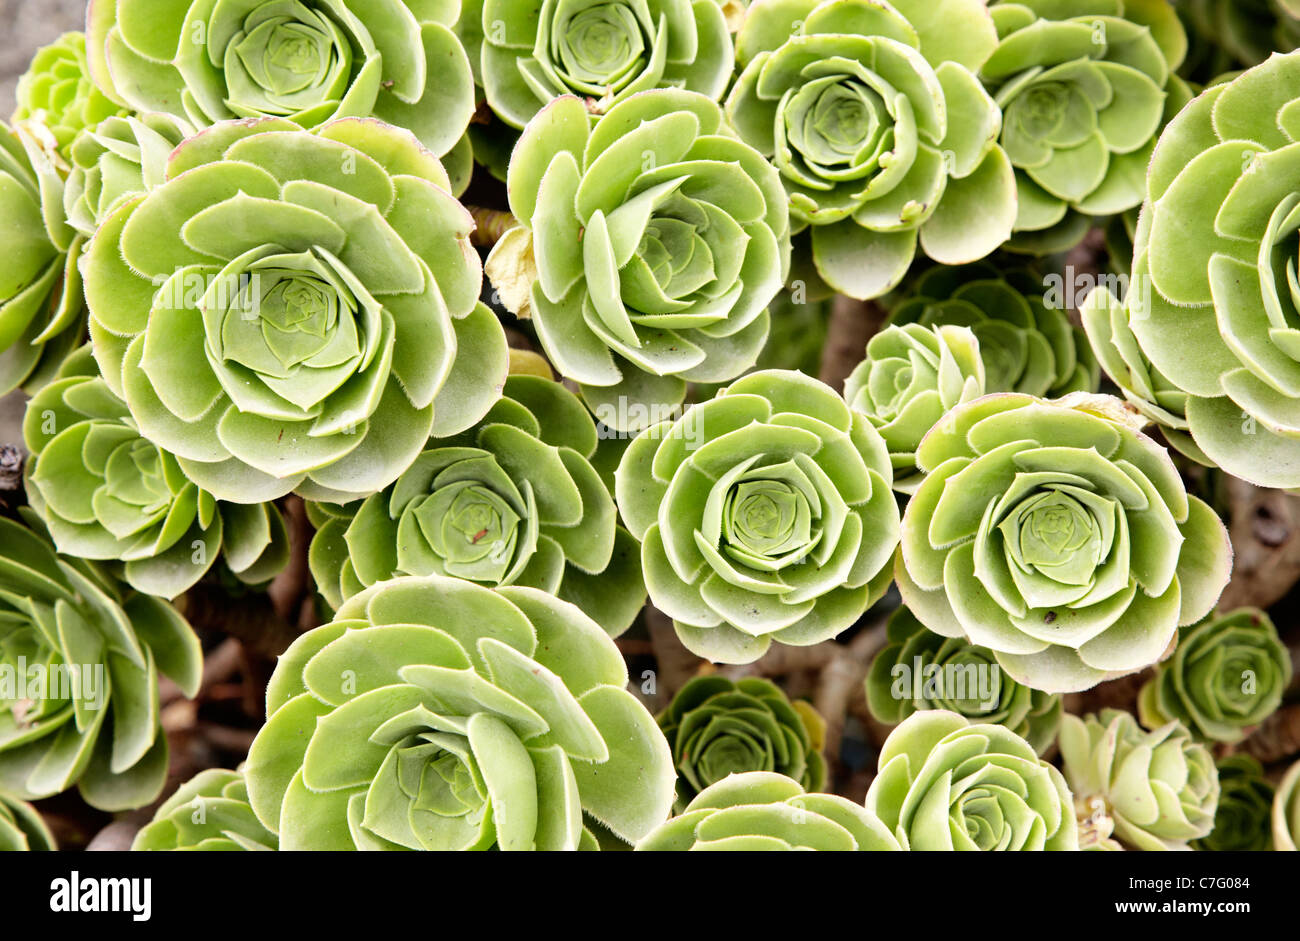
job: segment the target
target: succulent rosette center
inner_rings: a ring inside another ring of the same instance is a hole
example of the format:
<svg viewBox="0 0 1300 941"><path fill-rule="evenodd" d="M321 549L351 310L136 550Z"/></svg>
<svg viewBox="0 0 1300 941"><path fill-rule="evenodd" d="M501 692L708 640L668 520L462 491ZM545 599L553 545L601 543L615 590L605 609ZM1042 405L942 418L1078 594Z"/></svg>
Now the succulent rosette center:
<svg viewBox="0 0 1300 941"><path fill-rule="evenodd" d="M248 117L259 115L291 116L327 100L338 101L347 89L352 70L353 54L348 38L331 18L298 2L278 2L260 5L246 17L226 47L222 64L229 93L225 102L235 113Z"/></svg>

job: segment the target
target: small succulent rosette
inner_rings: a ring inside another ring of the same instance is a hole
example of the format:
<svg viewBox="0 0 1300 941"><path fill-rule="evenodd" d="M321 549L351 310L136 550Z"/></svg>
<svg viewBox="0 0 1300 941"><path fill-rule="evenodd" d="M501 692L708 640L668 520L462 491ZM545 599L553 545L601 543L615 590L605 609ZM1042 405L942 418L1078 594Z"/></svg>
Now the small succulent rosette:
<svg viewBox="0 0 1300 941"><path fill-rule="evenodd" d="M0 791L0 852L53 851L58 848L54 837L38 811L29 803Z"/></svg>
<svg viewBox="0 0 1300 941"><path fill-rule="evenodd" d="M24 525L0 518L0 790L24 800L44 799L76 786L85 802L108 813L143 807L157 798L165 782L168 758L167 739L161 728L157 690L160 676L171 678L188 697L196 693L202 672L202 649L190 626L169 604L157 598L124 590L91 562L57 556L35 515L23 508Z"/></svg>
<svg viewBox="0 0 1300 941"><path fill-rule="evenodd" d="M727 118L745 140L774 162L788 193L792 220L798 230L810 227L811 257L821 278L838 292L862 299L879 297L899 285L920 249L933 260L952 265L973 262L990 254L1009 237L1016 214L1015 176L998 139L1002 113L975 75L998 43L984 0L755 0L737 35L738 77L726 99Z"/></svg>
<svg viewBox="0 0 1300 941"><path fill-rule="evenodd" d="M443 159L459 193L468 181L473 157L465 133L475 108L473 75L467 54L452 29L460 6L405 0L367 0L363 3L320 0L214 2L210 0L180 0L161 5L153 0L92 0L86 20L90 70L96 85L111 97L139 113L164 112L186 120L199 129L228 120L267 117L285 118L304 128L313 129L339 118L376 118L411 131L430 152Z"/></svg>
<svg viewBox="0 0 1300 941"><path fill-rule="evenodd" d="M821 791L826 783L826 763L821 753L825 737L825 721L806 701L791 701L775 683L759 677L747 677L734 681L719 675L697 676L686 683L657 719L671 748L678 775L676 807L679 811L704 790L734 774L762 771L783 775L796 781L807 791Z"/></svg>
<svg viewBox="0 0 1300 941"><path fill-rule="evenodd" d="M797 781L775 772L753 771L730 775L699 793L680 814L657 828L637 844L636 851L780 851L803 850L838 851L895 851L901 848L887 828L865 808L837 795L807 792Z"/></svg>
<svg viewBox="0 0 1300 941"><path fill-rule="evenodd" d="M1025 740L1001 725L974 723L952 712L935 710L916 712L891 732L880 753L878 774L872 782L865 801L866 810L886 824L903 849L927 851L1071 851L1079 848L1071 793L1060 771L1040 758Z"/></svg>
<svg viewBox="0 0 1300 941"><path fill-rule="evenodd" d="M260 504L297 490L304 498L345 503L389 486L417 458L430 437L457 434L480 420L499 396L508 366L505 336L495 316L478 301L482 267L469 239L474 220L451 194L443 166L410 132L368 119L342 118L311 133L282 118L224 122L188 139L169 156L164 184L117 207L102 223L82 259L94 351L109 388L125 401L142 436L176 456L185 477L219 500Z"/></svg>
<svg viewBox="0 0 1300 941"><path fill-rule="evenodd" d="M1141 728L1131 713L1108 709L1083 718L1068 714L1063 719L1059 739L1064 773L1073 793L1079 821L1081 849L1186 850L1191 840L1202 839L1213 831L1221 788L1212 753L1175 720L1151 732Z"/></svg>
<svg viewBox="0 0 1300 941"><path fill-rule="evenodd" d="M246 782L242 771L210 769L201 772L183 785L157 809L152 820L139 831L131 847L132 851L272 851L278 849L278 838L261 824L251 809Z"/></svg>
<svg viewBox="0 0 1300 941"><path fill-rule="evenodd" d="M635 433L674 414L685 398L688 382L729 382L753 366L769 335L768 306L784 284L790 258L787 201L774 168L726 127L720 107L705 95L666 88L637 94L619 103L593 125L581 100L570 95L548 104L527 126L511 158L508 186L510 209L520 225L506 232L487 259L486 271L505 306L518 317L530 319L546 354L560 375L579 384L583 398L602 423L617 431Z"/></svg>
<svg viewBox="0 0 1300 941"><path fill-rule="evenodd" d="M1289 650L1281 643L1275 626L1262 610L1243 609L1208 619L1181 631L1174 655L1157 666L1155 674L1142 688L1138 702L1138 714L1144 726L1154 729L1176 718L1201 740L1234 744L1244 739L1250 729L1263 721L1278 708L1293 673Z"/></svg>
<svg viewBox="0 0 1300 941"><path fill-rule="evenodd" d="M401 575L445 575L489 586L520 585L536 588L574 603L615 637L629 627L646 601L637 542L619 525L613 497L592 462L601 443L593 419L575 395L554 380L528 375L513 375L505 383L504 395L482 422L461 436L433 441L393 485L361 502L348 505L313 504L309 509L319 524L309 555L312 573L327 602L336 610L348 598L385 579Z"/></svg>
<svg viewBox="0 0 1300 941"><path fill-rule="evenodd" d="M976 723L1004 726L1027 740L1038 754L1043 754L1054 744L1064 709L1061 697L1019 684L1004 673L991 651L957 638L947 638L927 630L907 608L899 608L891 617L886 627L887 645L875 656L864 682L868 706L873 716L882 723L896 726L915 713L930 710L947 710Z"/></svg>
<svg viewBox="0 0 1300 941"><path fill-rule="evenodd" d="M85 33L67 32L35 53L27 71L20 77L16 90L17 107L13 116L14 123L33 123L48 132L56 149L65 155L78 134L112 116L125 114L125 110L103 93L92 80L89 69Z"/></svg>
<svg viewBox="0 0 1300 941"><path fill-rule="evenodd" d="M674 620L678 637L688 649L707 659L728 663L753 662L775 642L804 646L831 639L854 624L891 584L890 562L898 539L898 509L890 485L892 477L888 452L878 432L826 385L797 372L759 371L738 380L711 401L692 407L682 419L646 429L626 450L616 476L616 499L626 525L642 544L642 563L651 602Z"/></svg>
<svg viewBox="0 0 1300 941"><path fill-rule="evenodd" d="M381 583L344 603L334 621L301 636L280 659L268 688L267 722L252 745L246 771L251 808L286 850L466 850L470 849L547 850L595 848L596 840L584 825L584 813L625 842L634 843L670 815L675 777L668 746L649 712L625 689L629 674L618 649L602 628L575 607L535 589L514 586L493 590L462 580L432 576L398 578Z"/></svg>
<svg viewBox="0 0 1300 941"><path fill-rule="evenodd" d="M1300 841L1300 761L1297 761L1288 771L1278 786L1272 808L1271 819L1274 850L1295 852Z"/></svg>
<svg viewBox="0 0 1300 941"><path fill-rule="evenodd" d="M1226 756L1217 762L1220 796L1212 831L1206 836L1191 842L1192 849L1204 851L1249 852L1273 850L1271 817L1275 788L1268 780L1260 763L1250 755L1239 753Z"/></svg>
<svg viewBox="0 0 1300 941"><path fill-rule="evenodd" d="M889 450L896 491L912 493L922 482L914 453L927 433L954 407L985 395L985 373L978 340L969 328L954 326L926 327L912 324L886 327L867 342L866 357L845 381L844 395L853 411L862 415L879 431Z"/></svg>
<svg viewBox="0 0 1300 941"><path fill-rule="evenodd" d="M1161 659L1180 627L1196 623L1213 609L1231 572L1232 552L1224 525L1209 506L1188 492L1167 452L1133 427L1133 416L1113 397L1080 395L1052 402L1014 394L990 395L956 409L920 444L916 463L927 475L907 506L895 575L905 604L930 630L989 648L1011 679L1044 692L1061 693L1087 689L1106 679L1140 670Z"/></svg>

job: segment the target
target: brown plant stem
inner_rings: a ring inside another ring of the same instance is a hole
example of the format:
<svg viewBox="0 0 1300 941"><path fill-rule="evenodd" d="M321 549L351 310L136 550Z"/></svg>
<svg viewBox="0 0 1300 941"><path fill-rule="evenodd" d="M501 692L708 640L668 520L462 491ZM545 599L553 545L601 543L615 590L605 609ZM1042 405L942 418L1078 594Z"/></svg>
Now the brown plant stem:
<svg viewBox="0 0 1300 941"><path fill-rule="evenodd" d="M1224 477L1230 513L1229 530L1235 554L1232 578L1220 599L1219 608L1224 611L1244 605L1260 608L1269 607L1287 595L1300 579L1300 497L1282 491L1259 488L1236 478Z"/></svg>
<svg viewBox="0 0 1300 941"><path fill-rule="evenodd" d="M514 216L508 211L470 205L469 211L475 223L476 227L470 236L471 244L479 248L491 248L502 238L507 231L518 224Z"/></svg>
<svg viewBox="0 0 1300 941"><path fill-rule="evenodd" d="M864 358L867 341L880 330L887 316L885 309L877 301L860 301L837 295L832 302L827 337L823 350L820 379L838 392L842 392L845 380Z"/></svg>

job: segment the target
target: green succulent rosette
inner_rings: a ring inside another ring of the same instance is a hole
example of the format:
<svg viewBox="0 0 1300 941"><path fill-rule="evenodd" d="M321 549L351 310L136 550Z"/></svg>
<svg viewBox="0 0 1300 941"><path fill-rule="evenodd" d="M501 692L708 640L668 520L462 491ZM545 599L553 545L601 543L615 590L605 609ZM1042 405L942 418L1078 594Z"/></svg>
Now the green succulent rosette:
<svg viewBox="0 0 1300 941"><path fill-rule="evenodd" d="M881 296L900 284L919 248L942 264L962 264L986 257L1009 237L1016 213L1013 170L998 142L1001 113L975 76L997 43L992 23L982 0L759 0L751 5L737 36L738 77L726 100L727 117L744 139L773 161L789 194L791 217L798 231L811 226L811 257L821 278L838 292L860 299Z"/></svg>
<svg viewBox="0 0 1300 941"><path fill-rule="evenodd" d="M821 753L825 735L825 721L808 703L790 700L782 690L768 679L747 677L734 681L720 675L696 676L685 684L657 720L671 748L678 775L676 808L680 811L700 793L736 773L772 772L792 779L810 793L822 790L826 782L826 763Z"/></svg>
<svg viewBox="0 0 1300 941"><path fill-rule="evenodd" d="M1242 608L1223 616L1211 617L1182 631L1174 655L1157 666L1155 674L1142 688L1138 701L1138 714L1144 726L1152 729L1176 719L1201 740L1233 744L1242 740L1253 726L1257 725L1278 709L1292 675L1292 663L1287 649L1281 642L1274 624L1263 611Z"/></svg>
<svg viewBox="0 0 1300 941"><path fill-rule="evenodd" d="M625 524L642 544L642 565L651 602L674 620L677 636L688 649L709 660L730 663L753 662L775 642L803 646L831 639L852 625L887 590L899 526L887 449L878 432L826 385L797 372L761 371L738 380L711 401L692 407L680 420L653 426L640 434L626 450L616 474L616 499Z"/></svg>
<svg viewBox="0 0 1300 941"><path fill-rule="evenodd" d="M169 157L165 183L113 210L91 241L83 263L95 355L109 389L124 399L142 436L175 456L186 477L218 500L260 504L294 491L309 499L347 502L386 487L405 471L433 436L455 435L481 420L498 396L509 364L503 331L493 314L478 302L482 270L468 237L475 223L452 195L442 165L408 132L373 120L344 118L309 133L280 118L221 123L187 140Z"/></svg>
<svg viewBox="0 0 1300 941"><path fill-rule="evenodd" d="M520 223L496 243L485 268L506 307L535 326L542 347L559 374L580 384L583 399L605 425L620 432L636 432L673 414L685 398L687 382L727 382L753 366L768 336L770 319L766 309L783 285L790 257L786 200L774 169L726 127L720 107L702 94L663 88L626 98L593 125L581 100L571 95L551 102L528 124L511 158L508 189L511 212Z"/></svg>
<svg viewBox="0 0 1300 941"><path fill-rule="evenodd" d="M1074 795L1080 822L1080 841L1084 849L1186 850L1190 841L1206 837L1213 830L1220 793L1219 775L1209 749L1196 741L1182 724L1174 721L1152 731L1143 730L1130 713L1109 709L1083 719L1067 713L1062 722L1059 740L1065 776Z"/></svg>
<svg viewBox="0 0 1300 941"><path fill-rule="evenodd" d="M951 325L969 327L977 338L988 392L1014 392L1054 398L1074 392L1097 392L1101 372L1082 331L1070 323L1062 275L1045 275L1018 263L1011 267L984 262L961 267L934 266L918 276L909 291L892 308L888 322L892 325L918 324L924 326Z"/></svg>
<svg viewBox="0 0 1300 941"><path fill-rule="evenodd" d="M163 112L185 119L199 129L228 120L274 116L312 130L340 118L376 118L411 131L433 155L443 158L458 192L468 182L473 157L465 133L475 108L473 75L468 57L452 28L461 12L456 0L169 0L92 0L86 20L91 73L98 87L136 112Z"/></svg>
<svg viewBox="0 0 1300 941"><path fill-rule="evenodd" d="M482 422L459 437L435 440L391 486L359 503L343 507L316 503L310 508L320 524L308 555L317 586L333 609L377 582L400 575L445 575L489 586L514 585L533 587L575 604L615 637L628 628L645 602L637 542L619 525L612 495L592 463L599 444L596 425L577 397L554 380L517 374L506 381L504 394Z"/></svg>
<svg viewBox="0 0 1300 941"><path fill-rule="evenodd" d="M1193 849L1203 851L1249 852L1271 850L1273 846L1270 820L1275 789L1265 776L1263 768L1257 760L1247 754L1233 754L1220 759L1217 764L1220 793L1213 829L1207 836L1190 842Z"/></svg>
<svg viewBox="0 0 1300 941"><path fill-rule="evenodd" d="M852 410L864 416L879 431L889 451L896 491L911 493L920 484L921 476L915 462L915 451L927 433L954 407L985 395L985 372L978 340L969 328L954 326L927 327L910 324L887 326L867 343L866 356L845 381L844 395Z"/></svg>
<svg viewBox="0 0 1300 941"><path fill-rule="evenodd" d="M1175 74L1187 52L1187 34L1172 4L1145 0L1003 0L990 7L999 38L996 50L982 66L981 76L1004 113L1000 140L1016 170L1018 204L1016 248L1043 254L1066 250L1086 235L1090 217L1115 215L1138 206L1143 200L1143 175L1167 112L1167 98L1182 103L1189 94Z"/></svg>
<svg viewBox="0 0 1300 941"><path fill-rule="evenodd" d="M1167 452L1133 427L1131 414L1113 397L1081 395L1052 403L1017 394L997 394L958 407L920 444L916 462L927 476L907 506L895 574L905 604L929 630L991 649L1001 667L1017 682L1047 692L1075 692L1153 664L1165 653L1180 626L1196 623L1214 607L1231 571L1232 552L1225 528L1210 506L1188 492Z"/></svg>
<svg viewBox="0 0 1300 941"><path fill-rule="evenodd" d="M584 812L625 842L635 842L669 815L675 777L667 744L647 710L625 688L629 679L622 655L603 629L573 606L535 589L515 586L493 590L462 580L430 576L397 578L377 585L344 603L333 622L301 636L280 659L268 688L267 722L252 745L246 771L252 810L285 849L594 849L596 840L584 827Z"/></svg>
<svg viewBox="0 0 1300 941"><path fill-rule="evenodd" d="M891 617L886 628L887 643L873 660L864 683L868 706L873 716L883 724L898 725L917 712L939 710L955 713L972 722L1003 726L1028 741L1038 755L1046 752L1055 741L1064 709L1061 697L1024 686L1003 673L992 652L958 638L947 638L929 631L907 608L899 608Z"/></svg>
<svg viewBox="0 0 1300 941"><path fill-rule="evenodd" d="M0 852L43 851L54 851L58 848L55 839L40 814L31 804L0 791Z"/></svg>
<svg viewBox="0 0 1300 941"><path fill-rule="evenodd" d="M1300 838L1300 762L1296 762L1288 771L1278 786L1273 803L1271 817L1274 848L1279 851L1296 851Z"/></svg>
<svg viewBox="0 0 1300 941"><path fill-rule="evenodd" d="M23 424L24 441L30 453L24 469L27 496L61 553L75 558L122 563L119 576L139 592L172 599L190 588L220 559L243 582L255 585L269 581L288 561L288 537L284 522L274 504L222 504L186 478L176 459L139 435L126 404L114 395L100 376L87 346L69 357L57 378L29 401Z"/></svg>
<svg viewBox="0 0 1300 941"><path fill-rule="evenodd" d="M144 806L158 797L166 777L168 746L159 721L158 676L168 676L188 697L196 694L203 659L198 641L188 623L167 603L152 596L124 591L91 562L57 556L34 513L22 510L27 526L0 518L0 789L23 800L40 800L76 786L85 802L109 813Z"/></svg>
<svg viewBox="0 0 1300 941"><path fill-rule="evenodd" d="M732 37L722 6L715 0L549 0L526 7L506 0L465 0L457 26L491 110L507 125L522 129L546 104L562 96L578 96L593 119L634 94L658 88L681 88L717 100L727 88L734 60Z"/></svg>
<svg viewBox="0 0 1300 941"><path fill-rule="evenodd" d="M15 123L30 122L48 130L57 149L64 154L79 133L98 124L105 119L126 112L96 87L90 76L85 33L69 31L52 43L39 49L34 56L27 71L19 80L16 91L17 108L13 116Z"/></svg>
<svg viewBox="0 0 1300 941"><path fill-rule="evenodd" d="M865 809L885 823L903 849L926 851L1070 851L1079 849L1071 793L1060 771L1040 758L1028 742L1004 726L971 722L954 712L935 710L914 713L889 734L879 756L879 771L866 794Z"/></svg>
<svg viewBox="0 0 1300 941"><path fill-rule="evenodd" d="M898 851L898 843L882 823L862 807L836 794L808 793L797 781L777 773L762 770L730 775L697 794L680 815L659 826L637 844L636 851L779 851L802 850L839 851Z"/></svg>
<svg viewBox="0 0 1300 941"><path fill-rule="evenodd" d="M268 851L278 849L278 839L262 825L251 809L246 781L242 772L219 769L209 769L201 772L183 785L157 809L151 822L140 830L130 848L134 851Z"/></svg>

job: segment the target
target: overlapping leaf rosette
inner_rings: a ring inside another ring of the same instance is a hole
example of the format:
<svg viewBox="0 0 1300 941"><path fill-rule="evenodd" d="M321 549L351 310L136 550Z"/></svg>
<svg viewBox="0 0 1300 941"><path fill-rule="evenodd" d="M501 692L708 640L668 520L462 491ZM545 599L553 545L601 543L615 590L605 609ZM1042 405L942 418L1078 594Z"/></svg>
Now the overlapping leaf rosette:
<svg viewBox="0 0 1300 941"><path fill-rule="evenodd" d="M863 807L835 794L808 793L797 781L775 772L754 771L732 775L699 792L680 814L654 830L637 844L636 851L780 851L803 850L838 851L887 851L901 848L886 827Z"/></svg>
<svg viewBox="0 0 1300 941"><path fill-rule="evenodd" d="M187 696L193 696L199 686L202 657L199 642L187 622L167 603L148 595L126 592L91 563L57 556L33 514L23 510L28 526L0 518L0 670L7 679L0 687L0 789L24 800L44 799L76 785L83 799L93 807L112 812L144 806L158 797L166 777L168 748L159 720L158 682L161 674L173 680Z"/></svg>
<svg viewBox="0 0 1300 941"><path fill-rule="evenodd" d="M219 500L259 504L295 491L310 499L345 502L387 487L414 461L432 435L455 435L479 421L499 396L508 364L504 335L494 315L478 301L481 267L468 239L474 221L450 193L442 165L408 132L373 120L344 118L309 133L280 118L221 123L187 140L169 158L165 184L114 209L92 240L83 263L95 354L110 390L124 399L142 436L175 456L187 479Z"/></svg>
<svg viewBox="0 0 1300 941"><path fill-rule="evenodd" d="M360 503L343 506L315 504L310 507L320 526L311 546L310 561L316 584L332 607L380 581L400 575L446 575L486 585L527 585L574 603L615 637L629 627L646 600L637 543L618 523L613 497L592 463L599 443L596 425L580 401L561 384L538 376L514 375L506 381L504 395L480 424L458 437L434 440L392 486Z"/></svg>
<svg viewBox="0 0 1300 941"><path fill-rule="evenodd" d="M1300 762L1296 762L1288 771L1278 786L1274 800L1271 818L1274 850L1295 852L1300 841Z"/></svg>
<svg viewBox="0 0 1300 941"><path fill-rule="evenodd" d="M184 784L157 809L151 822L140 830L130 848L134 851L268 851L278 849L278 838L261 824L251 809L246 781L242 772L219 769L206 769Z"/></svg>
<svg viewBox="0 0 1300 941"><path fill-rule="evenodd" d="M1186 850L1190 841L1206 837L1213 830L1220 793L1218 774L1212 755L1176 720L1150 732L1142 729L1130 713L1109 709L1083 718L1067 714L1063 720L1059 740L1065 776L1074 795L1080 823L1080 843L1084 849Z"/></svg>
<svg viewBox="0 0 1300 941"><path fill-rule="evenodd" d="M1138 714L1144 726L1154 729L1176 718L1198 738L1213 742L1236 743L1277 709L1292 676L1292 665L1289 653L1278 637L1277 629L1263 611L1244 608L1219 617L1212 617L1182 631L1174 655L1157 666L1155 675L1142 687L1138 702Z"/></svg>
<svg viewBox="0 0 1300 941"><path fill-rule="evenodd" d="M246 772L252 809L285 849L499 849L506 850L595 848L595 839L584 826L584 812L627 843L637 841L669 815L675 778L668 746L647 710L625 688L629 678L622 656L606 632L572 605L532 588L513 586L493 590L463 580L430 576L397 578L380 584L346 601L334 621L300 637L280 659L268 688L268 720L252 746Z"/></svg>
<svg viewBox="0 0 1300 941"><path fill-rule="evenodd" d="M1143 175L1167 113L1167 100L1181 105L1191 95L1175 73L1187 53L1187 34L1172 4L1139 0L1003 0L990 8L999 39L996 50L982 65L981 76L1004 112L1000 141L1015 168L1018 203L1015 248L1043 255L1068 249L1083 237L1090 224L1088 217L1118 214L1138 206L1144 198Z"/></svg>
<svg viewBox="0 0 1300 941"><path fill-rule="evenodd" d="M40 814L31 804L0 791L0 852L19 851L53 851L57 849L56 841Z"/></svg>
<svg viewBox="0 0 1300 941"><path fill-rule="evenodd" d="M880 433L888 449L894 476L894 488L905 493L914 491L922 479L915 461L915 450L932 427L953 408L985 394L985 372L978 341L970 328L954 326L925 326L912 324L886 327L868 341L865 358L845 381L844 395L851 408L865 417Z"/></svg>
<svg viewBox="0 0 1300 941"><path fill-rule="evenodd" d="M742 71L726 100L728 118L744 139L773 161L789 194L791 217L798 229L811 228L811 254L819 275L837 291L860 299L881 296L899 284L920 247L932 260L957 265L984 258L1008 238L1016 215L1014 173L997 139L1002 123L1000 111L975 76L998 42L982 0L825 0L759 0L750 6L737 37L737 61Z"/></svg>
<svg viewBox="0 0 1300 941"><path fill-rule="evenodd" d="M219 559L242 582L255 585L269 581L288 560L288 538L283 520L273 504L222 504L186 478L175 457L140 436L127 407L99 376L88 346L68 358L58 377L29 401L23 425L24 441L30 454L24 468L27 499L42 519L60 553L76 558L121 563L119 575L137 591L172 599L194 585Z"/></svg>
<svg viewBox="0 0 1300 941"><path fill-rule="evenodd" d="M831 639L853 624L884 592L892 580L889 563L898 540L898 510L892 493L889 454L878 432L827 386L798 372L761 371L738 380L711 401L692 407L683 418L646 429L628 447L616 474L616 499L626 525L642 543L642 565L652 604L674 619L677 636L688 649L709 660L731 663L752 662L775 642L803 646Z"/></svg>
<svg viewBox="0 0 1300 941"><path fill-rule="evenodd" d="M951 325L969 327L977 338L988 392L1013 392L1057 398L1072 392L1097 392L1100 372L1083 332L1069 322L1064 277L1056 273L1045 275L1023 265L1006 266L983 262L961 267L935 266L919 275L904 297L891 309L890 325L919 324L923 326Z"/></svg>
<svg viewBox="0 0 1300 941"><path fill-rule="evenodd" d="M410 131L447 166L458 192L469 179L472 155L465 133L474 110L474 81L468 58L452 28L460 12L458 1L399 0L177 0L162 5L151 0L91 0L87 17L87 42L91 73L99 89L136 112L163 112L183 118L199 129L226 120L266 117L284 118L310 130L339 118L376 118Z"/></svg>
<svg viewBox="0 0 1300 941"><path fill-rule="evenodd" d="M485 267L504 304L520 318L530 318L545 352L559 374L580 384L584 400L604 424L618 431L638 431L673 414L686 395L686 382L725 383L752 367L768 336L770 319L766 309L783 285L790 258L786 199L774 168L726 127L719 105L701 94L665 88L628 97L592 125L582 101L570 95L550 103L528 124L511 159L508 189L511 212L520 223L497 243Z"/></svg>
<svg viewBox="0 0 1300 941"><path fill-rule="evenodd" d="M888 826L903 849L927 851L1071 851L1079 848L1071 794L1060 771L1041 759L1024 739L1001 725L972 723L956 713L938 710L916 712L890 733L880 752L879 772L867 793L865 808Z"/></svg>
<svg viewBox="0 0 1300 941"><path fill-rule="evenodd" d="M896 726L918 711L935 710L954 712L972 722L1004 726L1028 741L1038 754L1043 754L1054 744L1064 709L1061 697L1022 685L1003 673L992 652L958 638L947 638L927 630L907 608L900 608L891 617L886 627L888 644L874 658L864 683L868 707L878 721Z"/></svg>
<svg viewBox="0 0 1300 941"><path fill-rule="evenodd" d="M1221 758L1217 764L1220 796L1212 831L1205 837L1192 841L1191 848L1202 851L1221 851L1234 852L1267 851L1272 849L1271 814L1275 791L1259 762L1248 754L1237 753Z"/></svg>
<svg viewBox="0 0 1300 941"><path fill-rule="evenodd" d="M36 51L27 71L19 80L16 92L17 108L13 116L15 122L32 122L48 131L56 148L65 153L78 134L111 116L123 114L124 110L96 87L90 76L87 58L85 33L68 31L56 41Z"/></svg>
<svg viewBox="0 0 1300 941"><path fill-rule="evenodd" d="M895 574L905 603L928 629L991 649L1001 667L1017 682L1049 693L1084 690L1106 679L1139 670L1161 659L1181 626L1195 623L1211 611L1230 575L1232 553L1224 526L1209 506L1188 492L1167 452L1130 425L1131 414L1113 397L1083 395L1051 403L1016 394L990 395L955 409L920 445L916 463L928 475L907 506Z"/></svg>
<svg viewBox="0 0 1300 941"><path fill-rule="evenodd" d="M544 0L536 5L523 6L503 0L464 0L457 26L491 110L508 126L522 129L543 106L562 96L578 96L594 119L637 92L660 88L682 88L718 100L726 89L735 59L732 38L723 6L714 0Z"/></svg>
<svg viewBox="0 0 1300 941"><path fill-rule="evenodd" d="M821 753L825 736L825 721L806 701L791 701L775 683L759 677L747 677L734 681L719 675L697 676L686 682L657 720L670 746L677 771L677 810L681 809L703 791L736 773L771 772L793 779L806 791L822 791L826 781L826 763Z"/></svg>

